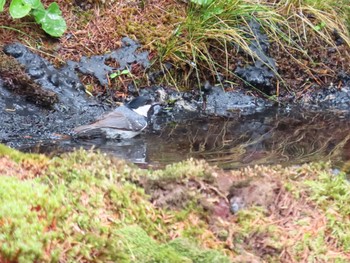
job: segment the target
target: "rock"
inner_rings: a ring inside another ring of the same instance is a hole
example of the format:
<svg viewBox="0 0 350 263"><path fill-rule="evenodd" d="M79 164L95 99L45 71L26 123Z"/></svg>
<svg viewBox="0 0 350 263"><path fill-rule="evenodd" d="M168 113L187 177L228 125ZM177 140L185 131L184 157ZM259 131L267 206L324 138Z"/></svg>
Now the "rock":
<svg viewBox="0 0 350 263"><path fill-rule="evenodd" d="M255 20L251 20L249 23L249 28L248 30L252 36L252 40L249 46L251 52L256 55L252 58L253 64L242 67L237 67L234 73L236 74L249 84L245 85L248 88L254 87L270 95L273 87L271 80L275 77L275 72L277 72L276 65L274 59L268 56L269 42L267 35L263 33L260 24Z"/></svg>
<svg viewBox="0 0 350 263"><path fill-rule="evenodd" d="M216 87L212 87L211 91L207 94L206 99L206 106L204 112L209 115L212 115L224 117L231 117L241 115L247 115L252 114L257 112L261 112L272 105L272 103L263 99L247 95L240 91L225 92L222 88Z"/></svg>

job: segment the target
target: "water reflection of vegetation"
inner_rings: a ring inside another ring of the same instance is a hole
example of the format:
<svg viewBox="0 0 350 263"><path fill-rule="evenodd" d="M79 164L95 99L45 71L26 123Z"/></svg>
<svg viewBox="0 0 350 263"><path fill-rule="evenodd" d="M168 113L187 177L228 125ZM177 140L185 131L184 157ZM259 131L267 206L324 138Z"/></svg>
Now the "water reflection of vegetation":
<svg viewBox="0 0 350 263"><path fill-rule="evenodd" d="M187 155L198 158L203 158L212 163L217 163L225 167L236 167L245 164L262 164L279 163L292 164L320 160L332 160L337 164L348 158L346 152L348 142L350 137L348 130L350 125L349 121L330 114L308 114L300 116L287 116L245 117L244 120L240 119L228 120L216 119L209 122L204 120L167 127L160 136L167 148L177 152L181 155Z"/></svg>

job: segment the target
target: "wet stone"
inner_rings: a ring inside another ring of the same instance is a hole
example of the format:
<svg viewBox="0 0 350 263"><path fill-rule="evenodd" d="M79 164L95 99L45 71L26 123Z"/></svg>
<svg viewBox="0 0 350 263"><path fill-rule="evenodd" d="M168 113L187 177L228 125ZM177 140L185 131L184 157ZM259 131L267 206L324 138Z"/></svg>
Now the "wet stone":
<svg viewBox="0 0 350 263"><path fill-rule="evenodd" d="M306 109L319 111L324 110L345 111L343 112L349 114L350 104L350 88L348 87L338 88L333 86L325 89L315 90L312 89L300 99L297 103Z"/></svg>
<svg viewBox="0 0 350 263"><path fill-rule="evenodd" d="M268 107L272 106L272 103L261 98L258 98L244 94L242 91L226 92L221 88L217 87L213 87L206 97L206 103L205 114L226 117L231 117L239 115L247 115L252 114L256 112L262 112Z"/></svg>
<svg viewBox="0 0 350 263"><path fill-rule="evenodd" d="M57 69L47 61L29 50L23 45L18 43L7 45L4 49L6 54L14 56L19 63L22 64L27 75L23 76L21 81L16 79L17 74L6 73L13 78L13 83L19 83L13 87L8 86L10 82L0 81L0 107L1 111L0 118L0 142L5 143L12 147L18 148L25 144L29 144L34 145L40 141L53 139L58 134L64 134L69 135L74 127L88 123L104 113L108 107L99 102L87 97L78 78L72 70L63 70ZM30 80L29 76L36 82L29 85ZM27 77L28 82L22 82ZM3 75L7 75L3 68Z"/></svg>
<svg viewBox="0 0 350 263"><path fill-rule="evenodd" d="M270 69L265 65L259 61L257 61L254 65L250 65L242 68L243 67L238 67L235 71L236 74L246 81L252 86L259 89L267 94L271 94L272 83L271 82L272 78L275 76L272 70Z"/></svg>
<svg viewBox="0 0 350 263"><path fill-rule="evenodd" d="M140 45L136 42L129 38L126 37L122 39L122 47L108 54L103 55L93 56L89 58L83 56L80 62L69 62L70 67L78 69L81 73L91 75L97 78L101 85L104 86L108 85L108 80L107 76L114 72L119 70L130 69L133 64L138 64L144 67L145 69L149 67L150 63L148 57L149 53L145 51L143 52L138 52ZM113 59L118 63L118 67L113 67L106 65L106 60Z"/></svg>
<svg viewBox="0 0 350 263"><path fill-rule="evenodd" d="M268 53L269 51L269 40L267 35L263 32L261 27L259 23L252 19L249 23L249 27L248 32L252 32L253 37L249 46L250 50L255 54L256 58L251 58L253 61L251 65L247 65L243 67L237 67L234 73L236 74L248 83L250 85L244 85L248 88L254 87L262 91L267 94L271 94L273 87L271 80L275 77L275 73L277 70L275 62L273 58L269 57Z"/></svg>
<svg viewBox="0 0 350 263"><path fill-rule="evenodd" d="M38 55L33 53L20 43L15 43L4 46L4 52L7 54L15 57L19 63L21 63L26 69L29 76L36 80L36 81L42 88L56 93L59 98L59 102L57 105L56 110L60 110L64 107L71 111L79 111L86 107L87 100L86 96L81 88L83 86L76 74L67 75L65 71L58 70L46 60ZM74 87L67 85L67 79L73 79L76 84Z"/></svg>

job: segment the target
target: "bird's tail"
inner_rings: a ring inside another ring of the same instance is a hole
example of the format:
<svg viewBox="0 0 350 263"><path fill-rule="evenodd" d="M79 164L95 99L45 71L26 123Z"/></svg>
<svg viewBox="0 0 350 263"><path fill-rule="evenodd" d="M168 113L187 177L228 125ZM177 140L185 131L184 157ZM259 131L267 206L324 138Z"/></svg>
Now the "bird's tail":
<svg viewBox="0 0 350 263"><path fill-rule="evenodd" d="M83 125L75 128L74 129L73 131L78 134L87 132L92 130L96 128L91 125Z"/></svg>
<svg viewBox="0 0 350 263"><path fill-rule="evenodd" d="M76 137L76 138L83 139L88 139L90 140L96 138L101 138L105 136L101 130L102 129L97 128L93 125L89 124L91 125L83 125L78 127L73 130Z"/></svg>

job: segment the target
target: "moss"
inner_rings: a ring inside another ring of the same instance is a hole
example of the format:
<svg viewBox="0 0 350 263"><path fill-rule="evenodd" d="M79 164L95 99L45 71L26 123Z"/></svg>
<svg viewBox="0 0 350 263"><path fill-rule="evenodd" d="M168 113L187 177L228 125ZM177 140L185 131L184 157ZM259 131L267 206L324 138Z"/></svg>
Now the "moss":
<svg viewBox="0 0 350 263"><path fill-rule="evenodd" d="M282 260L287 253L295 261L314 259L328 261L334 260L343 261L343 255L329 251L349 251L349 185L344 174L332 175L328 164L314 164L288 168L259 166L230 172L230 176L241 178L241 182L249 177L275 181L279 178L283 185L289 185L288 191L281 189L271 210L255 207L247 207L236 214L225 217L220 217L206 210L199 197L212 200L215 207L217 197L210 189L206 191L207 182L212 182L215 171L219 178L225 172L216 170L203 162L191 160L171 165L160 171L148 171L140 169L123 161L107 157L102 154L83 151L78 151L48 160L48 166L40 177L24 180L20 174L0 177L0 259L23 262L34 261L47 262L51 261L140 262L232 262L232 258L227 259L223 251L231 256L249 254L267 261ZM163 208L156 207L140 185L147 178L181 185L189 194L184 206ZM30 157L34 160L39 156L23 154L5 147L1 147L3 156L7 153L16 160L26 160ZM305 205L311 202L315 203L324 214L319 213L315 205ZM196 182L201 182L204 189L198 190ZM318 222L313 222L318 218L322 219ZM292 195L297 190L298 196ZM301 230L304 235L297 235Z"/></svg>
<svg viewBox="0 0 350 263"><path fill-rule="evenodd" d="M194 160L193 158L188 160L166 166L164 170L158 170L152 173L149 177L159 181L179 181L198 177L208 181L213 181L212 174L212 170L208 164L204 161Z"/></svg>
<svg viewBox="0 0 350 263"><path fill-rule="evenodd" d="M25 154L19 151L6 146L2 144L0 144L0 157L5 156L9 157L12 160L16 162L22 162L20 161L30 160L40 162L45 162L48 160L44 155L32 154Z"/></svg>
<svg viewBox="0 0 350 263"><path fill-rule="evenodd" d="M167 245L160 245L155 241L147 235L147 234L142 228L135 226L130 226L122 228L117 231L121 238L121 242L120 243L123 248L130 256L130 261L133 262L165 262L173 263L188 262L193 262L187 258L182 256L176 252L173 248Z"/></svg>
<svg viewBox="0 0 350 263"><path fill-rule="evenodd" d="M231 262L228 258L217 251L211 250L203 250L188 240L179 238L165 244L159 244L154 240L148 236L144 230L137 226L129 226L120 229L117 231L120 236L122 241L120 242L124 250L129 253L131 262L167 262L172 263L179 262L216 263L214 262L220 263Z"/></svg>
<svg viewBox="0 0 350 263"><path fill-rule="evenodd" d="M156 209L149 200L143 189L131 182L144 176L151 176L153 172L146 172L126 162L83 150L53 158L41 176L34 179L20 180L15 177L0 177L0 184L1 188L0 201L1 217L0 232L5 234L1 236L0 243L5 244L0 251L0 257L10 260L31 261L74 261L78 259L87 261L102 262L110 261L119 262L191 262L191 260L176 252L173 248L166 245L175 224L180 225L195 215L196 211L187 212L178 217L182 211L170 211ZM177 233L185 235L189 230L192 234L192 238L197 239L192 233L202 233L207 224L188 224L180 228ZM25 154L3 147L4 151L17 160L27 159L29 155ZM150 247L155 248L154 254L146 254ZM144 257L142 253L148 255L148 260L142 261ZM133 243L138 250L130 251ZM181 170L180 174L185 177L185 172ZM121 243L128 244L122 248ZM31 155L34 159L39 156ZM139 245L145 244L144 249ZM175 171L169 168L168 172Z"/></svg>
<svg viewBox="0 0 350 263"><path fill-rule="evenodd" d="M191 259L193 261L191 262L204 263L223 263L230 262L229 258L214 250L204 250L200 249L194 244L189 241L190 240L184 239L179 238L172 241L167 244L175 250L181 255Z"/></svg>
<svg viewBox="0 0 350 263"><path fill-rule="evenodd" d="M63 192L59 191L53 196L51 195L48 186L40 184L38 180L20 181L18 178L2 176L0 182L0 249L2 257L6 259L22 262L33 262L39 260L43 261L57 252L55 250L49 251L46 255L42 252L49 246L57 242L61 236L60 232L55 229L54 225L56 221L62 219L68 208L63 205Z"/></svg>
<svg viewBox="0 0 350 263"><path fill-rule="evenodd" d="M350 222L349 218L350 214L350 184L345 173L341 173L337 175L333 175L323 172L318 176L317 180L308 180L304 183L309 187L310 195L310 199L317 203L320 208L324 211L327 219L327 226L333 237L340 241L341 245L345 251L350 251L350 238L348 234L350 231Z"/></svg>

